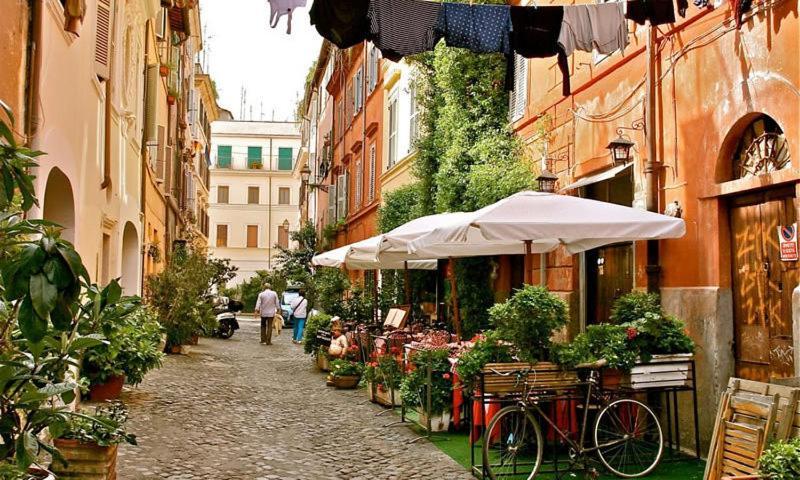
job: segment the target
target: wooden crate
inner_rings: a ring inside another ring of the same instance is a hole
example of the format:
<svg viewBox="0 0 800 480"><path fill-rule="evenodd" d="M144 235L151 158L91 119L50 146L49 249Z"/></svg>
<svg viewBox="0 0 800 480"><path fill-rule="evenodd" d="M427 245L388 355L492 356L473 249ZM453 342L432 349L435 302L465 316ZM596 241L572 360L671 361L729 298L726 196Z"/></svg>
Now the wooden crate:
<svg viewBox="0 0 800 480"><path fill-rule="evenodd" d="M632 369L630 373L630 386L635 389L641 389L665 387L689 387L693 381L691 365L692 355L654 355L650 362L646 363L637 363Z"/></svg>
<svg viewBox="0 0 800 480"><path fill-rule="evenodd" d="M523 393L525 386L525 379L516 374L502 375L511 372L527 372L527 380L530 389L538 391L563 390L574 388L579 382L576 371L565 369L558 365L548 362L540 362L535 364L525 363L491 363L486 365L483 370L483 394L498 394Z"/></svg>

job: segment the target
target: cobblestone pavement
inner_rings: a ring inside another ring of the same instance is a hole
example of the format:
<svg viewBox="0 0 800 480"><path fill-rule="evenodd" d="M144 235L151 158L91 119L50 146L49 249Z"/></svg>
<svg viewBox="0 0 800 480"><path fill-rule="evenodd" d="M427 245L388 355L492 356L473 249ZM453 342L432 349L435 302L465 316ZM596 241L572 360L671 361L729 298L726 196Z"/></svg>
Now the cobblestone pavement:
<svg viewBox="0 0 800 480"><path fill-rule="evenodd" d="M405 444L415 436L406 426L382 427L392 419L390 415L375 416L382 408L368 403L363 391L338 391L325 386L323 375L315 369L301 347L292 344L290 330L284 330L271 347L258 344L258 323L243 318L240 330L229 340L203 339L188 355L168 356L162 369L151 373L140 387L124 391L123 399L130 407L129 429L138 435L139 447L125 446L120 448L118 470L120 479L365 479L467 479L472 477L464 469L427 441Z"/></svg>

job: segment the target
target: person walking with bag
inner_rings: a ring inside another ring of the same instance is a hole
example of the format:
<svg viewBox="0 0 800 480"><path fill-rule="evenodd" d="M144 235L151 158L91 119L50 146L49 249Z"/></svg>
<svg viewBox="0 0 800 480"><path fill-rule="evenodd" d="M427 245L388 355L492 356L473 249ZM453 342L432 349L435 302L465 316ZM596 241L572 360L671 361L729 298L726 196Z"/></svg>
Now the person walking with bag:
<svg viewBox="0 0 800 480"><path fill-rule="evenodd" d="M290 304L292 311L292 315L294 319L294 327L293 344L301 343L303 339L305 325L308 314L308 302L305 296L305 290L301 289L298 296Z"/></svg>
<svg viewBox="0 0 800 480"><path fill-rule="evenodd" d="M280 307L280 302L277 293L271 289L270 283L264 283L264 289L259 295L255 307L255 314L261 318L261 344L271 345L272 331L273 327L272 323L275 316Z"/></svg>

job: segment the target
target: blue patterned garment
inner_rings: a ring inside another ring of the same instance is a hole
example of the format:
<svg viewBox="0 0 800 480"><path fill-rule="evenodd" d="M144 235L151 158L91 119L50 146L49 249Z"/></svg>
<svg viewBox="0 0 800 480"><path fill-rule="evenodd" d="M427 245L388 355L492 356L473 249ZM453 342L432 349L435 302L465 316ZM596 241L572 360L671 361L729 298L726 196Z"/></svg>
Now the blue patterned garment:
<svg viewBox="0 0 800 480"><path fill-rule="evenodd" d="M437 31L438 35L444 38L448 46L466 48L476 53L498 53L511 54L509 37L512 27L510 16L510 7L506 5L474 5L454 3L444 3L438 22Z"/></svg>

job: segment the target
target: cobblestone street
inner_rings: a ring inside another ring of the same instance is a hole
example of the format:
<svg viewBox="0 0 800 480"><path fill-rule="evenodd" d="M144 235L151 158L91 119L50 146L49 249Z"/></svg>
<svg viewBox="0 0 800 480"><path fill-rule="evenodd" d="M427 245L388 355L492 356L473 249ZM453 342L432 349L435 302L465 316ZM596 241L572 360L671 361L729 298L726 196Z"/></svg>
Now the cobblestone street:
<svg viewBox="0 0 800 480"><path fill-rule="evenodd" d="M123 399L130 407L129 430L138 435L139 447L121 446L118 471L120 479L359 479L471 479L464 469L427 441L405 444L415 435L405 426L382 427L393 418L387 415L375 416L382 409L366 402L365 393L358 391L337 391L324 385L324 378L298 346L291 343L291 332L285 329L272 347L258 344L258 323L243 318L240 329L231 340L204 339L187 355L168 357L162 369L152 373L140 387L126 390Z"/></svg>

